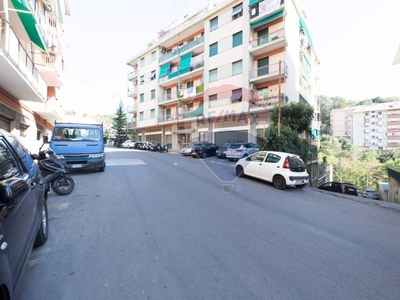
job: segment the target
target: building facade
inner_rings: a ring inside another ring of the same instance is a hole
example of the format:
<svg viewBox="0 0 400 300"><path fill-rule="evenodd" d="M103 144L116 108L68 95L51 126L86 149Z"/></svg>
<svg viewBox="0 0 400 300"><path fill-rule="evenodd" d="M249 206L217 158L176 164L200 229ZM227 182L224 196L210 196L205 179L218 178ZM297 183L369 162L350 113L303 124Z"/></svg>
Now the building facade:
<svg viewBox="0 0 400 300"><path fill-rule="evenodd" d="M271 124L270 113L274 107L292 101L296 102L301 101L314 107L315 116L312 128L314 133L311 139L318 140L316 134L319 130L317 91L318 61L304 15L297 0L280 0L248 1L226 0L216 5L211 0L204 9L161 30L157 38L149 43L145 49L128 60L128 96L131 100L127 110L133 117L130 127L137 129L137 139L158 141L174 149L178 149L193 141L208 141L221 145L229 140L243 140L255 143L257 134ZM303 138L310 138L309 133L305 133Z"/></svg>
<svg viewBox="0 0 400 300"><path fill-rule="evenodd" d="M0 0L0 127L14 134L32 151L37 152L43 136L49 134L56 120L62 120L62 112L60 102L62 98L62 87L64 67L64 45L63 38L65 27L66 15L70 15L70 7L69 0Z"/></svg>
<svg viewBox="0 0 400 300"><path fill-rule="evenodd" d="M385 151L393 150L400 147L400 102L391 102L389 103L380 103L369 105L350 107L332 110L330 115L331 121L331 134L335 137L344 137L349 139L353 145L366 149Z"/></svg>

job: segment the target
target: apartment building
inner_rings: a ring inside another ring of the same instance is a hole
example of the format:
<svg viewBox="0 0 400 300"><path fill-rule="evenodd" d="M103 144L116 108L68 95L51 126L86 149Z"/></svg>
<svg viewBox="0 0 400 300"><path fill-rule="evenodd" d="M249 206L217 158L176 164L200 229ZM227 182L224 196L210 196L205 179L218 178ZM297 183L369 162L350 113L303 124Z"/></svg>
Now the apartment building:
<svg viewBox="0 0 400 300"><path fill-rule="evenodd" d="M330 115L331 121L331 134L335 137L345 137L349 139L353 145L366 149L385 151L389 151L394 149L400 147L400 102L392 102L388 103L380 103L369 105L350 107L332 110Z"/></svg>
<svg viewBox="0 0 400 300"><path fill-rule="evenodd" d="M37 152L43 136L49 134L56 120L62 120L63 113L60 104L62 97L61 89L63 84L64 58L64 45L63 38L65 27L66 16L70 14L70 5L69 0L0 0L0 127L14 134L32 151Z"/></svg>
<svg viewBox="0 0 400 300"><path fill-rule="evenodd" d="M274 106L294 101L301 101L312 106L315 111L315 120L312 125L313 133L311 139L317 140L315 133L319 131L317 91L318 61L304 15L297 0L254 0L248 1L226 0L216 5L212 1L202 10L168 26L159 32L157 38L148 43L145 49L128 60L128 96L131 100L127 111L134 117L129 127L137 129L137 139L159 141L164 144L168 144L173 149L178 149L193 141L209 141L220 145L229 140L243 140L255 143L257 134L271 124L270 113ZM310 138L310 133L305 133L303 138Z"/></svg>

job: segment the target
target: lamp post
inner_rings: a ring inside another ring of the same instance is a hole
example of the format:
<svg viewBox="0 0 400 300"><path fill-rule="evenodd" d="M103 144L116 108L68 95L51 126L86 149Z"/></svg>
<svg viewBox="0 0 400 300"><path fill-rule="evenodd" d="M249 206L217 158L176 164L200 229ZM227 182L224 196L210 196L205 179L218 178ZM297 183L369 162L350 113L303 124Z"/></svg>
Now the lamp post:
<svg viewBox="0 0 400 300"><path fill-rule="evenodd" d="M279 84L278 99L278 136L280 136L280 132L281 114L281 60L279 60L279 75L278 79Z"/></svg>

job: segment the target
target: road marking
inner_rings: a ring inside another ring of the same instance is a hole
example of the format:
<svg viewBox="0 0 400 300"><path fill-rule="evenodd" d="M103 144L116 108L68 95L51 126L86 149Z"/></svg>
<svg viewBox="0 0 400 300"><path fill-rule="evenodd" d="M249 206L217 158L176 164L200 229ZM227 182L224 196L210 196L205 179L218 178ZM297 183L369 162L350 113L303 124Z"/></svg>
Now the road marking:
<svg viewBox="0 0 400 300"><path fill-rule="evenodd" d="M110 166L119 166L124 165L122 166L133 165L146 165L146 163L140 159L106 159L106 163L107 167Z"/></svg>

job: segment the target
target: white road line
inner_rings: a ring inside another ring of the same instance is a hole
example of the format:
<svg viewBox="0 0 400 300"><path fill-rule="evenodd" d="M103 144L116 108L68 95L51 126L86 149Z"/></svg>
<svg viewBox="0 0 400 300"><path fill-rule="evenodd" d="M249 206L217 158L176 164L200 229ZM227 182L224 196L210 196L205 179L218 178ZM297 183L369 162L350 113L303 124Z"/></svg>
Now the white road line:
<svg viewBox="0 0 400 300"><path fill-rule="evenodd" d="M124 165L122 166L133 165L146 165L146 163L140 159L106 159L106 163L107 167L110 166L119 166Z"/></svg>

